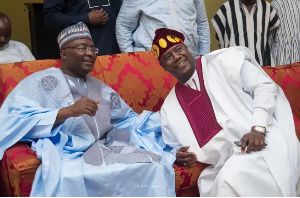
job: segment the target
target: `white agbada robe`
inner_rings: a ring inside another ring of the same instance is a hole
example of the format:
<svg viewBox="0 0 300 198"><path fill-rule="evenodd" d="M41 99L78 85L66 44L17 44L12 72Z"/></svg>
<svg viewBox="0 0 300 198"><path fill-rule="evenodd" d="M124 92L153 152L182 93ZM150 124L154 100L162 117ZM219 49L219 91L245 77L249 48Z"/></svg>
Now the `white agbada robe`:
<svg viewBox="0 0 300 198"><path fill-rule="evenodd" d="M8 44L1 48L0 49L0 64L11 63L15 62L28 61L35 60L35 58L30 51L26 45L20 42L16 41L10 40Z"/></svg>
<svg viewBox="0 0 300 198"><path fill-rule="evenodd" d="M218 122L223 129L204 146L200 148L187 118L176 97L175 88L171 90L161 109L162 131L164 141L175 149L184 146L190 146L189 152L195 153L199 162L210 164L201 174L198 180L199 191L201 196L296 196L296 184L299 177L300 155L300 147L295 132L292 114L289 104L280 87L276 85L262 69L251 55L250 51L243 47L234 47L215 51L202 57L202 62L204 85L211 101ZM266 136L267 147L260 151L242 155L235 152L236 147L233 142L241 139L244 134L249 133L253 125L265 126L268 132ZM199 89L199 79L196 71L186 85L194 89Z"/></svg>

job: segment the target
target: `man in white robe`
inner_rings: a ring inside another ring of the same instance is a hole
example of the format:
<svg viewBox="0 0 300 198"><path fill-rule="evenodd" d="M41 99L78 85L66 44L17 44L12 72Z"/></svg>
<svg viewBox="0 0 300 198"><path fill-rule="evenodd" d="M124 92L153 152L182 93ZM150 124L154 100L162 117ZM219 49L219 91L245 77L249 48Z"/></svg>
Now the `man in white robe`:
<svg viewBox="0 0 300 198"><path fill-rule="evenodd" d="M3 13L0 12L0 64L18 62L35 60L35 58L34 57L30 51L27 46L20 42L12 40L10 40L11 36L11 23L8 17L8 16Z"/></svg>
<svg viewBox="0 0 300 198"><path fill-rule="evenodd" d="M165 151L166 146L162 140L159 113L145 111L138 116L120 97L116 92L102 82L86 74L92 71L98 50L93 43L90 33L86 25L81 22L65 29L59 34L58 41L61 52L62 64L61 68L52 68L35 73L21 81L5 100L0 110L0 160L5 150L19 141L31 141L33 149L42 163L36 172L30 195L39 197L50 196L66 197L113 196L175 196L175 183L173 167L174 156Z"/></svg>
<svg viewBox="0 0 300 198"><path fill-rule="evenodd" d="M163 28L157 30L153 43L152 52L159 61L163 68L175 76L179 81L167 97L161 109L162 129L163 138L166 143L173 147L173 152L176 156L176 165L190 166L197 161L210 165L203 170L198 180L198 185L201 196L296 196L296 187L299 180L300 158L300 151L299 142L296 136L291 109L282 89L274 83L262 69L251 55L250 51L243 47L234 47L215 51L195 60L184 43L184 35L176 31ZM236 140L239 146L235 145Z"/></svg>

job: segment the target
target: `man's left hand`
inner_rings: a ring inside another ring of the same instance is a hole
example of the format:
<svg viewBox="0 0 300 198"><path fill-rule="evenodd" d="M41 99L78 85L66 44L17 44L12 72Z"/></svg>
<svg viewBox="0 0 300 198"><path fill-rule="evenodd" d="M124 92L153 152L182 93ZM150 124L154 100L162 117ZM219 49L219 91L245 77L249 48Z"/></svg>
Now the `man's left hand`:
<svg viewBox="0 0 300 198"><path fill-rule="evenodd" d="M188 152L188 150L190 147L191 146L187 146L185 147L181 147L178 151L176 155L176 159L175 164L179 166L186 167L192 166L197 160L196 154L192 152Z"/></svg>
<svg viewBox="0 0 300 198"><path fill-rule="evenodd" d="M258 132L253 129L251 129L251 132L244 135L241 139L242 144L241 145L241 152L244 153L247 145L247 149L246 153L250 153L252 151L260 151L263 149L265 141L265 134Z"/></svg>

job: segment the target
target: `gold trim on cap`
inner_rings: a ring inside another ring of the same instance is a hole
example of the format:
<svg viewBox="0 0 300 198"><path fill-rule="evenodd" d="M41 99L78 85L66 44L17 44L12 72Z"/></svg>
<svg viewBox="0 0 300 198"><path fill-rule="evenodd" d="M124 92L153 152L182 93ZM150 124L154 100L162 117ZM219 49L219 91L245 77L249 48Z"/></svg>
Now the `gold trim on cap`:
<svg viewBox="0 0 300 198"><path fill-rule="evenodd" d="M165 48L167 47L167 41L163 38L162 37L159 41L159 43L160 47Z"/></svg>
<svg viewBox="0 0 300 198"><path fill-rule="evenodd" d="M156 59L158 59L159 55L159 47L156 45L154 44L153 43L152 48L151 50Z"/></svg>
<svg viewBox="0 0 300 198"><path fill-rule="evenodd" d="M166 36L168 40L169 41L173 43L177 43L180 42L180 38L177 37L173 35L168 35Z"/></svg>

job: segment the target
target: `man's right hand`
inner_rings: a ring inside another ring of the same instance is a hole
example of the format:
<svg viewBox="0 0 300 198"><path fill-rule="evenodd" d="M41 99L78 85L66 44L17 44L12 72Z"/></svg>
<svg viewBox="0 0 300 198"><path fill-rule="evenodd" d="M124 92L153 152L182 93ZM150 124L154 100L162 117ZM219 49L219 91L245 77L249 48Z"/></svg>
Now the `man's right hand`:
<svg viewBox="0 0 300 198"><path fill-rule="evenodd" d="M72 105L68 107L67 108L69 112L70 117L78 117L85 114L91 116L95 116L97 109L98 111L98 106L96 105L100 102L99 101L95 101L92 99L85 97L83 98L82 98L77 101Z"/></svg>
<svg viewBox="0 0 300 198"><path fill-rule="evenodd" d="M91 25L105 25L107 22L109 18L108 15L108 13L102 9L100 10L93 10L89 12L88 17L89 15L89 20Z"/></svg>
<svg viewBox="0 0 300 198"><path fill-rule="evenodd" d="M97 105L99 102L99 100L94 101L93 99L88 98L84 97L86 98L82 98L77 101L72 105L67 107L61 108L58 112L55 122L53 125L53 127L54 127L63 122L67 119L71 117L78 117L85 114L92 116L95 116L97 109L98 111L98 107Z"/></svg>
<svg viewBox="0 0 300 198"><path fill-rule="evenodd" d="M186 167L188 167L194 164L197 160L196 154L191 152L188 152L188 150L190 147L191 146L188 146L180 148L176 154L176 159L175 164L179 166Z"/></svg>

